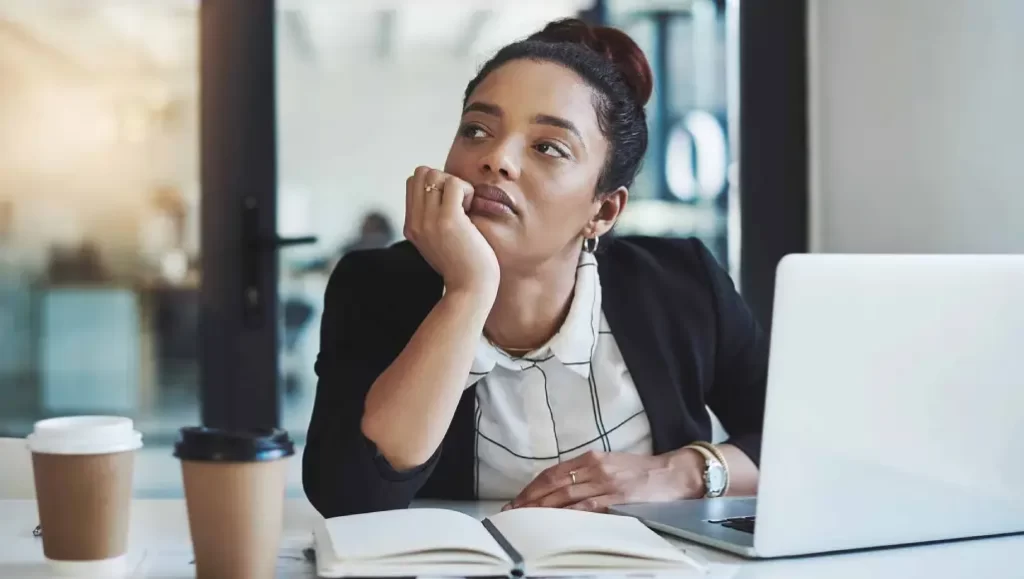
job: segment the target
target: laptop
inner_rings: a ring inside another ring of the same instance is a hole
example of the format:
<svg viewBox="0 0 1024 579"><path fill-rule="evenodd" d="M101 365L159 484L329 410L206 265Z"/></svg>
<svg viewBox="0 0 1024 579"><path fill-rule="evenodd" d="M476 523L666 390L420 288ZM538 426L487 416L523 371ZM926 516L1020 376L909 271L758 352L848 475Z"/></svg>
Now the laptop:
<svg viewBox="0 0 1024 579"><path fill-rule="evenodd" d="M656 530L752 558L785 557L1024 532L1024 256L820 255L788 255L778 267L758 494L757 498L726 498L616 506L611 512L637 517Z"/></svg>

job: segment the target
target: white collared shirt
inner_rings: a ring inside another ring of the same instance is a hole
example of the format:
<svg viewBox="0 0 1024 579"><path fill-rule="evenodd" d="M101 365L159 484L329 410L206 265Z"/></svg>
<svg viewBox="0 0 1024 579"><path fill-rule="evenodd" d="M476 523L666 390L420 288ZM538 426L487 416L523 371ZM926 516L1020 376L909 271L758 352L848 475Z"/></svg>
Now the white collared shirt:
<svg viewBox="0 0 1024 579"><path fill-rule="evenodd" d="M513 358L481 337L466 388L476 384L475 444L477 497L481 499L506 500L513 498L540 473L549 467L592 450L652 454L650 426L638 393L602 311L600 283L596 260L592 254L583 252L577 271L574 295L567 318L557 334L544 346L521 358Z"/></svg>

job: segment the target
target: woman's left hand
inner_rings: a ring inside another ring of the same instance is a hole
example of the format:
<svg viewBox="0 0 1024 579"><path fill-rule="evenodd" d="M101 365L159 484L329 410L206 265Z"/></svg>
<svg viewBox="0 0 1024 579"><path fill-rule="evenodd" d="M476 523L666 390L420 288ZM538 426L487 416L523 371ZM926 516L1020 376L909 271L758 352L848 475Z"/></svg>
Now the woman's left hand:
<svg viewBox="0 0 1024 579"><path fill-rule="evenodd" d="M691 449L683 449L654 457L622 453L607 453L591 452L549 468L536 477L518 496L503 509L531 507L550 507L603 512L611 505L635 502L667 501L702 497L704 493L703 482L704 459L698 452Z"/></svg>

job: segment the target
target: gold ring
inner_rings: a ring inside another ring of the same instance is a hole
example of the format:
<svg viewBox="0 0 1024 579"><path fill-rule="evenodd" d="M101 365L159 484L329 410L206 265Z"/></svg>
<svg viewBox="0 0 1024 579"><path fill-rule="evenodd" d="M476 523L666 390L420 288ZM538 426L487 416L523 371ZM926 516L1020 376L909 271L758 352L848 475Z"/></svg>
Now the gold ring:
<svg viewBox="0 0 1024 579"><path fill-rule="evenodd" d="M429 184L424 187L425 192L432 192L439 191L438 185L434 184Z"/></svg>
<svg viewBox="0 0 1024 579"><path fill-rule="evenodd" d="M569 472L569 475L571 479L571 484L573 485L577 484L577 472L574 470Z"/></svg>

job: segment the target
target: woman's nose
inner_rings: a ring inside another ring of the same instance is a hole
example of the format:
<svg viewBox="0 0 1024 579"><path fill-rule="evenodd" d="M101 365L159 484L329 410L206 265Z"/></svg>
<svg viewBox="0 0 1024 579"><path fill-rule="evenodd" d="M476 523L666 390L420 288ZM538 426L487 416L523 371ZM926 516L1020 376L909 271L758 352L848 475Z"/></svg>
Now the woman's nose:
<svg viewBox="0 0 1024 579"><path fill-rule="evenodd" d="M508 180L514 181L519 178L521 169L518 155L513 151L511 145L506 143L495 146L482 160L482 168L485 173L495 173Z"/></svg>

